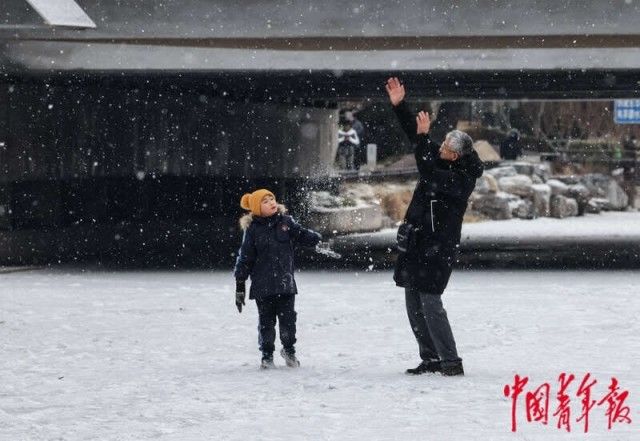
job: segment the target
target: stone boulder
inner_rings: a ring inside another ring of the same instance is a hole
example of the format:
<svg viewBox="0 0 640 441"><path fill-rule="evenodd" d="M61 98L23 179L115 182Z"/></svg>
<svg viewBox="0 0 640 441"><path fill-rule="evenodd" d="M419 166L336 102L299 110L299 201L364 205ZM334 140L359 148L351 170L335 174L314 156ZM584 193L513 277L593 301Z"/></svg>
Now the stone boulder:
<svg viewBox="0 0 640 441"><path fill-rule="evenodd" d="M570 184L575 184L580 183L589 189L590 193L593 197L608 197L608 193L609 185L612 180L611 177L605 175L600 173L593 173L589 174L586 174L580 177L579 182L563 182Z"/></svg>
<svg viewBox="0 0 640 441"><path fill-rule="evenodd" d="M607 211L610 209L609 206L609 200L605 198L591 198L589 201L589 205L590 207L594 207L598 212L603 211Z"/></svg>
<svg viewBox="0 0 640 441"><path fill-rule="evenodd" d="M485 174L476 180L476 185L474 191L483 194L491 193L495 194L499 191L499 187L497 181L493 176L488 174Z"/></svg>
<svg viewBox="0 0 640 441"><path fill-rule="evenodd" d="M514 162L509 165L511 166L515 169L518 174L526 175L530 177L534 174L535 170L535 164L527 162Z"/></svg>
<svg viewBox="0 0 640 441"><path fill-rule="evenodd" d="M531 219L535 218L535 207L532 201L527 199L522 199L518 198L518 199L510 203L512 211L512 216L517 218L524 219Z"/></svg>
<svg viewBox="0 0 640 441"><path fill-rule="evenodd" d="M545 182L549 179L550 175L550 168L548 164L543 164L527 162L519 161L517 162L512 162L508 163L508 166L512 167L516 170L517 174L521 174L526 175L532 178L537 177L543 182Z"/></svg>
<svg viewBox="0 0 640 441"><path fill-rule="evenodd" d="M628 197L626 193L618 183L618 182L610 177L599 173L583 175L580 180L581 182L590 192L590 197L597 198L606 198L609 202L605 209L610 210L622 210L628 205Z"/></svg>
<svg viewBox="0 0 640 441"><path fill-rule="evenodd" d="M571 198L575 199L578 205L578 215L582 215L584 214L589 201L591 195L589 189L585 185L581 184L576 184L568 186L568 191L566 195Z"/></svg>
<svg viewBox="0 0 640 441"><path fill-rule="evenodd" d="M308 217L308 223L311 228L323 234L328 234L343 233L341 234L374 231L381 229L383 221L383 213L381 207L377 205L371 205L369 206L346 207L340 208L331 208L313 207L310 211Z"/></svg>
<svg viewBox="0 0 640 441"><path fill-rule="evenodd" d="M545 183L550 186L552 194L553 195L566 195L568 191L568 185L561 181L557 179L550 179Z"/></svg>
<svg viewBox="0 0 640 441"><path fill-rule="evenodd" d="M512 219L512 210L509 202L512 196L502 192L497 193L475 194L471 202L471 206L473 210L493 220L497 220Z"/></svg>
<svg viewBox="0 0 640 441"><path fill-rule="evenodd" d="M555 195L551 197L550 204L550 213L551 217L557 218L561 219L566 217L577 216L578 212L578 206L577 202L573 199L563 196L559 195Z"/></svg>
<svg viewBox="0 0 640 441"><path fill-rule="evenodd" d="M518 196L529 197L534 193L532 187L533 183L530 177L525 175L516 175L514 176L510 176L502 177L498 179L498 184L501 190L505 192L518 195Z"/></svg>
<svg viewBox="0 0 640 441"><path fill-rule="evenodd" d="M585 208L585 213L594 214L600 214L602 210L602 205L599 204L595 198L591 198L588 202ZM606 201L605 199L606 203L608 203L607 199Z"/></svg>
<svg viewBox="0 0 640 441"><path fill-rule="evenodd" d="M483 162L499 162L501 159L499 154L491 144L485 140L477 140L473 145L474 150L478 153L478 155Z"/></svg>
<svg viewBox="0 0 640 441"><path fill-rule="evenodd" d="M538 176L539 177L545 182L549 180L551 175L551 169L549 164L543 163L541 164L536 164L534 171L534 176Z"/></svg>
<svg viewBox="0 0 640 441"><path fill-rule="evenodd" d="M485 174L489 174L498 180L503 177L515 176L518 174L515 168L511 166L502 166L500 167L493 168L485 171Z"/></svg>
<svg viewBox="0 0 640 441"><path fill-rule="evenodd" d="M532 199L534 208L534 213L535 217L546 217L550 215L550 200L552 193L552 189L550 185L546 184L532 184L533 195Z"/></svg>
<svg viewBox="0 0 640 441"><path fill-rule="evenodd" d="M627 207L629 200L628 196L619 184L614 180L610 180L607 189L606 197L609 202L609 208L612 210L623 210Z"/></svg>
<svg viewBox="0 0 640 441"><path fill-rule="evenodd" d="M552 178L558 180L568 185L572 185L580 183L583 183L582 180L585 175L580 176L578 175L557 175Z"/></svg>
<svg viewBox="0 0 640 441"><path fill-rule="evenodd" d="M365 185L356 185L349 188L343 188L344 195L333 195L326 191L319 191L311 192L311 205L308 217L308 223L310 227L324 234L365 232L379 230L382 226L384 214L371 188Z"/></svg>

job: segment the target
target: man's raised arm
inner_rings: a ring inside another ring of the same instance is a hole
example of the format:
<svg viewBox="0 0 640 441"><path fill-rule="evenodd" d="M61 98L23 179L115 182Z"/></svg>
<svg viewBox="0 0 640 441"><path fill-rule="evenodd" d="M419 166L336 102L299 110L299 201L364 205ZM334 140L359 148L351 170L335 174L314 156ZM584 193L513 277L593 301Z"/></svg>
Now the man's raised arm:
<svg viewBox="0 0 640 441"><path fill-rule="evenodd" d="M417 130L415 118L404 100L405 94L405 89L397 77L390 77L385 86L394 111L405 133L412 142L417 142Z"/></svg>

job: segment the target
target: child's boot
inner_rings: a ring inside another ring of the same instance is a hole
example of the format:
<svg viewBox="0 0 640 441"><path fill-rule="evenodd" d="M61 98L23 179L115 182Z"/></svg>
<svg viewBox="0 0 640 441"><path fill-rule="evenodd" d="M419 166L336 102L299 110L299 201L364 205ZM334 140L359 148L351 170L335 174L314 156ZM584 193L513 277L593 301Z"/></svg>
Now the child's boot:
<svg viewBox="0 0 640 441"><path fill-rule="evenodd" d="M295 368L300 366L300 363L296 357L294 351L283 348L280 353L281 355L284 359L287 366Z"/></svg>
<svg viewBox="0 0 640 441"><path fill-rule="evenodd" d="M263 369L271 369L275 368L275 365L273 359L273 354L271 353L263 353L263 356L262 356L260 368Z"/></svg>

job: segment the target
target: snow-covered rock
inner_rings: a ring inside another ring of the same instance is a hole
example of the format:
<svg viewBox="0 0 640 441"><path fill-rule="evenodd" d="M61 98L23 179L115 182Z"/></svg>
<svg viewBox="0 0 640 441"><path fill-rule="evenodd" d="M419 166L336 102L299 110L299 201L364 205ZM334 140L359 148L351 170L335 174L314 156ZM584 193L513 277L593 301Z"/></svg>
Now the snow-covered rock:
<svg viewBox="0 0 640 441"><path fill-rule="evenodd" d="M512 208L512 216L521 219L533 219L535 216L535 207L532 201L527 199L517 199L510 204Z"/></svg>
<svg viewBox="0 0 640 441"><path fill-rule="evenodd" d="M509 163L509 166L514 168L518 174L527 175L533 179L535 177L545 183L549 178L550 174L550 168L548 164L542 164L529 162L519 161Z"/></svg>
<svg viewBox="0 0 640 441"><path fill-rule="evenodd" d="M501 166L503 167L498 167L486 170L485 173L490 175L499 180L501 177L515 176L518 174L515 168L511 166Z"/></svg>
<svg viewBox="0 0 640 441"><path fill-rule="evenodd" d="M612 210L621 210L627 207L629 200L628 196L622 188L615 180L611 179L609 182L607 187L606 196L609 202L609 208Z"/></svg>
<svg viewBox="0 0 640 441"><path fill-rule="evenodd" d="M530 197L533 193L532 187L533 183L530 177L525 175L518 175L502 177L498 179L498 184L501 190L508 193L514 194L525 197Z"/></svg>
<svg viewBox="0 0 640 441"><path fill-rule="evenodd" d="M485 140L479 140L473 143L473 148L478 154L481 160L485 162L499 162L500 158L499 154L491 144Z"/></svg>
<svg viewBox="0 0 640 441"><path fill-rule="evenodd" d="M476 182L475 191L482 194L492 193L494 194L499 191L499 187L496 179L492 175L488 174L484 174L484 175L477 179Z"/></svg>
<svg viewBox="0 0 640 441"><path fill-rule="evenodd" d="M503 192L499 192L497 193L479 194L475 196L472 202L472 208L476 211L489 218L494 220L511 219L512 217L512 208L510 205L511 195Z"/></svg>
<svg viewBox="0 0 640 441"><path fill-rule="evenodd" d="M382 228L383 224L383 212L379 205L367 205L369 206L348 207L330 209L315 207L310 210L308 217L308 223L311 228L323 234L334 234L338 233L343 234L378 230Z"/></svg>
<svg viewBox="0 0 640 441"><path fill-rule="evenodd" d="M578 216L578 205L575 199L574 199L559 195L555 195L551 197L550 204L550 213L551 217L558 218L562 218L574 216Z"/></svg>
<svg viewBox="0 0 640 441"><path fill-rule="evenodd" d="M591 198L593 199L590 199L585 207L585 213L594 214L600 214L603 210L603 204L598 203L598 200L595 198ZM606 205L609 202L606 200L604 200Z"/></svg>
<svg viewBox="0 0 640 441"><path fill-rule="evenodd" d="M589 189L585 185L581 184L568 185L568 189L567 196L571 198L575 199L578 205L578 215L583 215L585 212L591 195Z"/></svg>
<svg viewBox="0 0 640 441"><path fill-rule="evenodd" d="M510 164L515 169L518 174L521 174L526 175L530 177L534 174L535 168L535 164L527 162L514 162Z"/></svg>
<svg viewBox="0 0 640 441"><path fill-rule="evenodd" d="M545 183L544 179L543 179L539 176L535 174L531 176L532 182L535 184L541 184Z"/></svg>
<svg viewBox="0 0 640 441"><path fill-rule="evenodd" d="M533 196L532 198L534 207L534 213L536 217L542 216L543 217L549 216L550 212L550 200L552 192L551 187L547 184L532 184Z"/></svg>
<svg viewBox="0 0 640 441"><path fill-rule="evenodd" d="M546 181L546 184L550 186L552 194L553 195L566 195L568 191L568 185L561 181L557 179L550 179Z"/></svg>
<svg viewBox="0 0 640 441"><path fill-rule="evenodd" d="M592 173L581 176L573 182L568 182L565 180L562 181L568 184L575 184L580 183L586 186L589 190L593 197L607 197L608 190L610 181L612 180L611 177L605 175L600 173Z"/></svg>
<svg viewBox="0 0 640 441"><path fill-rule="evenodd" d="M383 225L383 212L371 186L366 184L358 184L344 189L341 195L333 195L325 191L311 192L311 205L308 218L308 222L310 227L324 234L341 233L339 234L379 230Z"/></svg>
<svg viewBox="0 0 640 441"><path fill-rule="evenodd" d="M540 163L542 164L536 164L534 171L534 176L538 176L539 177L545 182L549 180L551 175L551 170L550 165L545 163Z"/></svg>

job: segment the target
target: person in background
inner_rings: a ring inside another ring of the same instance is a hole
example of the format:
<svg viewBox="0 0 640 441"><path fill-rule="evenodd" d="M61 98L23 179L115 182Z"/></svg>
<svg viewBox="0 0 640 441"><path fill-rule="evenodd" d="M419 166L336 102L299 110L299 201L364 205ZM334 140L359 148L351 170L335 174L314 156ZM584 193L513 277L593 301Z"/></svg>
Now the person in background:
<svg viewBox="0 0 640 441"><path fill-rule="evenodd" d="M341 169L352 170L356 169L355 156L356 150L360 145L360 139L356 131L352 126L352 122L345 117L340 118L340 127L338 131L338 141L337 160L338 164Z"/></svg>
<svg viewBox="0 0 640 441"><path fill-rule="evenodd" d="M354 162L355 168L359 170L360 166L367 162L366 153L366 145L364 137L365 135L365 130L364 126L361 121L357 117L356 110L352 108L352 110L345 112L345 118L351 123L351 127L355 130L359 140L359 144L353 149L355 150L354 157Z"/></svg>
<svg viewBox="0 0 640 441"><path fill-rule="evenodd" d="M515 160L519 158L522 154L522 150L519 144L520 137L518 131L514 129L510 131L505 139L500 146L500 155L502 159L507 160Z"/></svg>
<svg viewBox="0 0 640 441"><path fill-rule="evenodd" d="M627 194L629 200L627 209L634 211L637 208L635 203L637 192L636 182L637 172L637 151L638 147L635 135L628 135L623 142L622 157L623 179L623 188Z"/></svg>

